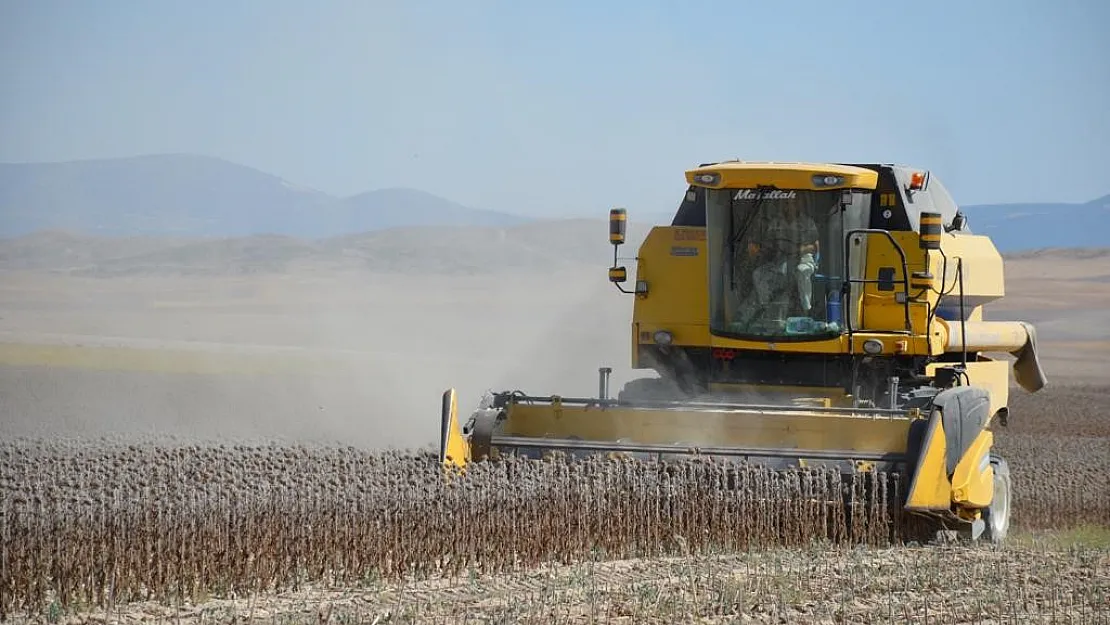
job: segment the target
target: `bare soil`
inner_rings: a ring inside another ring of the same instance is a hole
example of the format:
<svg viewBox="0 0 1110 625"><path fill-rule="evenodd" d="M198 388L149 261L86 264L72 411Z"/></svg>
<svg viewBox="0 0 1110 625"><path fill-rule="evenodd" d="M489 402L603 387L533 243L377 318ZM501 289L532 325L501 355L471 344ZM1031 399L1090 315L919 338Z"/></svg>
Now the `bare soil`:
<svg viewBox="0 0 1110 625"><path fill-rule="evenodd" d="M145 602L59 619L63 623L249 623L253 624L384 623L685 623L822 624L857 623L1103 623L1110 617L1110 551L1060 550L1034 545L1004 549L956 547L952 548L845 550L813 549L551 565L521 574L426 580L400 584L383 584L370 579L358 585L307 584L299 589L262 597L224 598L185 603Z"/></svg>
<svg viewBox="0 0 1110 625"><path fill-rule="evenodd" d="M270 275L242 278L149 277L93 279L37 274L13 274L0 277L0 435L89 435L165 434L206 440L233 437L328 440L365 446L421 446L436 440L440 396L445 389L458 387L463 407L473 405L485 390L523 388L533 392L596 393L597 367L614 366L614 385L634 375L627 367L631 299L617 295L602 274L592 268L545 276L509 273L465 277L376 275ZM58 354L27 356L27 346L81 347Z"/></svg>

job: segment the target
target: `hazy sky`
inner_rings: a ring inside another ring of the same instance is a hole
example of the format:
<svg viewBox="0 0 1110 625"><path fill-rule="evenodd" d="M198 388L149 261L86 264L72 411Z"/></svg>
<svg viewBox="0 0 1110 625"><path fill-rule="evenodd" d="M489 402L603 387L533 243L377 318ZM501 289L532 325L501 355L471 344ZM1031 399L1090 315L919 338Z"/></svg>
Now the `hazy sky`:
<svg viewBox="0 0 1110 625"><path fill-rule="evenodd" d="M470 205L527 214L603 215L611 205L627 206L631 212L671 210L680 198L684 169L699 162L728 159L906 162L931 168L962 203L1053 200L1085 201L1110 192L1110 0L927 2L681 2L617 1L390 2L253 0L125 1L6 0L0 7L0 161L48 161L185 151L225 158L340 196L392 185L420 188Z"/></svg>

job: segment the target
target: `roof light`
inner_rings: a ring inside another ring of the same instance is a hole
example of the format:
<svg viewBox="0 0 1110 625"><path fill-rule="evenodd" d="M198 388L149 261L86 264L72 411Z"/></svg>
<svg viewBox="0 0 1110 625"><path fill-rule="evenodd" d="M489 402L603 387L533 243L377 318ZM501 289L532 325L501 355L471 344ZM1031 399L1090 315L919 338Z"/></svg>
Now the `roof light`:
<svg viewBox="0 0 1110 625"><path fill-rule="evenodd" d="M713 172L709 173L702 173L694 176L694 181L699 184L710 186L716 185L720 183L721 177L719 173Z"/></svg>
<svg viewBox="0 0 1110 625"><path fill-rule="evenodd" d="M820 187L825 187L842 185L844 182L844 177L842 176L830 174L817 174L812 177L813 185Z"/></svg>
<svg viewBox="0 0 1110 625"><path fill-rule="evenodd" d="M910 190L920 190L924 188L926 177L925 173L921 172L913 172L911 176L910 186Z"/></svg>

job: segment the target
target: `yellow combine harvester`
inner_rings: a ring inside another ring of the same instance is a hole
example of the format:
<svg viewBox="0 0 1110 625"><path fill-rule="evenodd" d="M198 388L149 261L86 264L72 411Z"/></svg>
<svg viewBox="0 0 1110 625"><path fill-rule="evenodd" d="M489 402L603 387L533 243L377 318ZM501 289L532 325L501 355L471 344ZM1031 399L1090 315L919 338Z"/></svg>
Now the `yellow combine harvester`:
<svg viewBox="0 0 1110 625"><path fill-rule="evenodd" d="M625 242L626 214L622 208L610 211L610 241L615 247L609 279L633 298L632 367L657 371L659 377L634 380L609 398L609 369L601 368L598 397L529 396L513 391L489 395L465 423L459 418L454 388L443 394L441 461L456 467L510 453L537 458L551 451L578 453L619 452L645 457L699 454L730 457L774 467L838 466L843 472L890 471L910 476L902 504L904 512L931 520L937 529L1000 542L1008 530L1011 488L1008 464L992 451L992 424L1007 424L1010 363L987 354L1012 354L1016 381L1030 393L1046 384L1037 356L1034 330L1028 323L984 320L984 306L1004 296L1003 261L990 238L969 233L965 218L937 178L924 170L896 165L721 162L686 171L687 193L669 227L653 227L639 249L634 281L618 263L617 247Z"/></svg>

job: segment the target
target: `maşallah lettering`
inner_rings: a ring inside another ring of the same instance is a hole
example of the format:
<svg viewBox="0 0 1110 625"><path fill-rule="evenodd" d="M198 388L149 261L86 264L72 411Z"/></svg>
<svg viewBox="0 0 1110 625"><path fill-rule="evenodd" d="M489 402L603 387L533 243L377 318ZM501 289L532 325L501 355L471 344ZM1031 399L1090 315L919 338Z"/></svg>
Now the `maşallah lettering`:
<svg viewBox="0 0 1110 625"><path fill-rule="evenodd" d="M775 190L766 191L760 194L753 190L749 189L740 189L733 198L736 200L748 200L763 199L776 200L795 199L797 196L795 191L791 190L787 191Z"/></svg>

